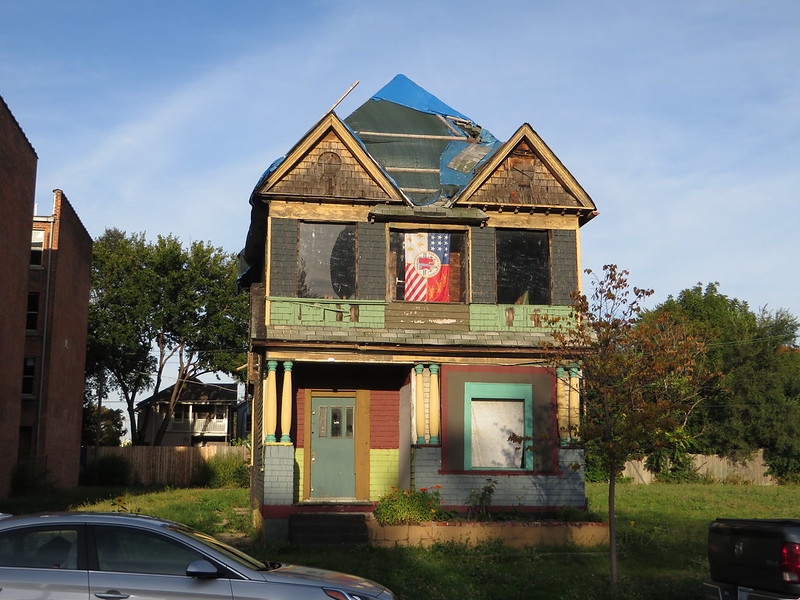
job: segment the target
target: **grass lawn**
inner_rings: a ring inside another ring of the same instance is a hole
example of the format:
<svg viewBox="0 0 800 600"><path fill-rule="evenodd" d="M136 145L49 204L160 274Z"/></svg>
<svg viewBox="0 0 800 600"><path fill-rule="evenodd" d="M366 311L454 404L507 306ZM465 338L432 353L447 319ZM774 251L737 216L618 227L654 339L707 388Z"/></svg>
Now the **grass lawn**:
<svg viewBox="0 0 800 600"><path fill-rule="evenodd" d="M513 549L490 543L476 548L447 544L428 549L363 547L324 549L254 545L246 549L256 557L344 571L374 579L393 589L400 600L424 597L433 600L477 600L509 597L531 599L701 599L700 583L707 577L706 544L707 523L717 517L795 517L798 487L707 484L663 484L641 485L617 485L617 499L621 581L614 591L608 586L608 555L606 549L546 548ZM132 491L106 490L104 501L98 503L73 500L69 506L97 510L129 510L171 518L212 533L239 531L251 533L247 520L248 490L182 489L143 493ZM603 484L586 485L591 510L605 517L607 487ZM62 502L80 497L61 493ZM9 509L7 503L0 503L0 511L19 512Z"/></svg>

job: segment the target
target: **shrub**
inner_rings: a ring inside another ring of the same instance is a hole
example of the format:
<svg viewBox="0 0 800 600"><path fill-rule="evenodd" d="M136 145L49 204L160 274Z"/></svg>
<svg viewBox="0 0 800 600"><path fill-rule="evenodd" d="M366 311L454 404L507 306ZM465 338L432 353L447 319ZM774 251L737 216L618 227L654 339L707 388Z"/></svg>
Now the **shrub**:
<svg viewBox="0 0 800 600"><path fill-rule="evenodd" d="M131 464L125 457L120 455L110 454L99 458L89 463L83 473L83 483L92 485L114 487L122 487L130 485L132 481L133 469Z"/></svg>
<svg viewBox="0 0 800 600"><path fill-rule="evenodd" d="M486 483L481 489L472 489L466 500L468 508L468 514L471 519L484 520L488 520L488 509L491 507L493 494L498 483L496 479L487 478Z"/></svg>
<svg viewBox="0 0 800 600"><path fill-rule="evenodd" d="M199 487L224 488L248 488L250 481L250 473L248 463L243 457L232 454L215 456L200 464L193 473L192 484Z"/></svg>
<svg viewBox="0 0 800 600"><path fill-rule="evenodd" d="M400 489L393 487L391 491L377 501L374 515L379 523L389 525L408 524L438 520L442 516L440 495L439 490L441 486L437 485L430 489L422 488L415 490Z"/></svg>
<svg viewBox="0 0 800 600"><path fill-rule="evenodd" d="M32 460L25 460L17 463L12 471L11 480L11 487L10 491L12 496L25 496L32 495L50 490L53 486L49 478L49 472L45 467Z"/></svg>

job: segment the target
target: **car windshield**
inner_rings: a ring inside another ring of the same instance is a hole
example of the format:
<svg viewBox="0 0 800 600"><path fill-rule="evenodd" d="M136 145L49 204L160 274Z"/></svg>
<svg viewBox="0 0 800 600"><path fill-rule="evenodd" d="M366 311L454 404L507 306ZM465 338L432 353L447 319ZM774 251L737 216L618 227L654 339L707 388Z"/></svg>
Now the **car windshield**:
<svg viewBox="0 0 800 600"><path fill-rule="evenodd" d="M225 555L239 564L248 568L260 571L267 571L281 567L280 563L264 563L231 546L223 543L209 535L203 533L188 527L178 526L170 526L171 529L189 536L207 546Z"/></svg>

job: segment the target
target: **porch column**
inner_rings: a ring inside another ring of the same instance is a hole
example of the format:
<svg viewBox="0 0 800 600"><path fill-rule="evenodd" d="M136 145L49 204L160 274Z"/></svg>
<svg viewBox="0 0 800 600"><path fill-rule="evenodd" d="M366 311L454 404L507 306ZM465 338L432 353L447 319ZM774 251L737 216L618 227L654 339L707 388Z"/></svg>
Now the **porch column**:
<svg viewBox="0 0 800 600"><path fill-rule="evenodd" d="M440 440L439 436L440 430L440 402L439 371L439 365L429 364L430 378L429 405L430 437L430 444L439 444Z"/></svg>
<svg viewBox="0 0 800 600"><path fill-rule="evenodd" d="M565 387L569 383L565 376L566 369L559 366L556 370L556 396L558 432L561 442L565 442L569 437L569 416L568 393Z"/></svg>
<svg viewBox="0 0 800 600"><path fill-rule="evenodd" d="M277 361L272 360L267 363L268 369L266 383L264 413L264 429L265 443L276 442L277 410L276 370L278 365Z"/></svg>
<svg viewBox="0 0 800 600"><path fill-rule="evenodd" d="M424 395L424 388L423 373L424 367L421 363L414 366L416 375L415 381L416 385L415 396L415 409L416 439L416 444L425 444L425 418Z"/></svg>
<svg viewBox="0 0 800 600"><path fill-rule="evenodd" d="M282 390L281 413L281 435L280 442L287 443L291 442L290 436L290 432L292 417L292 377L291 372L293 364L290 360L283 363L284 373Z"/></svg>
<svg viewBox="0 0 800 600"><path fill-rule="evenodd" d="M569 410L568 416L569 424L569 435L570 439L578 438L578 430L580 423L580 380L578 367L571 367L569 370Z"/></svg>

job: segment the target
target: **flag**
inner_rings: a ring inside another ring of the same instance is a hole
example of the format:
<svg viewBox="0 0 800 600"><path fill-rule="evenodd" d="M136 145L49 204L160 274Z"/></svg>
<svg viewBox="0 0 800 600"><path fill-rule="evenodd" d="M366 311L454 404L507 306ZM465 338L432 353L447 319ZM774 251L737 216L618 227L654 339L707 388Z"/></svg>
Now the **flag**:
<svg viewBox="0 0 800 600"><path fill-rule="evenodd" d="M450 234L446 233L436 233L417 232L405 234L405 289L404 300L413 301L450 302L449 288Z"/></svg>

